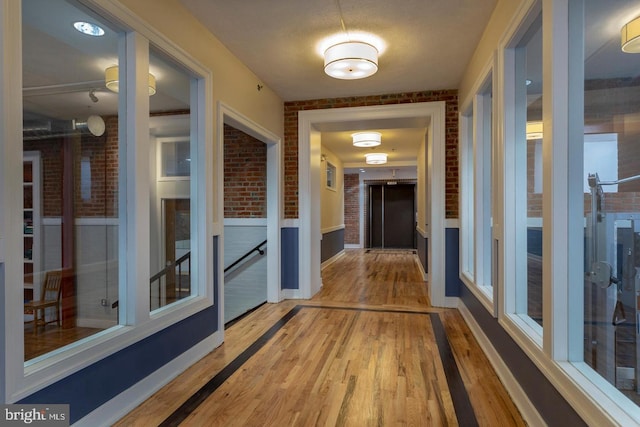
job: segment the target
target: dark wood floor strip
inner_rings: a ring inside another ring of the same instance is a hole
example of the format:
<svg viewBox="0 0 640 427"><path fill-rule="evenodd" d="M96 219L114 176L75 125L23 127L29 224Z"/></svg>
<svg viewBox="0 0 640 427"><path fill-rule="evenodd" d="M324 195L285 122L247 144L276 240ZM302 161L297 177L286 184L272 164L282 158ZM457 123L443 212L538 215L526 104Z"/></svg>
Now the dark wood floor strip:
<svg viewBox="0 0 640 427"><path fill-rule="evenodd" d="M443 366L458 422L460 426L470 427L479 426L467 392L452 351L443 325L437 313L431 314L431 322L440 356Z"/></svg>
<svg viewBox="0 0 640 427"><path fill-rule="evenodd" d="M208 382L199 390L195 393L166 419L159 425L163 427L177 426L185 419L205 400L214 392L250 358L257 352L290 320L300 311L301 307L296 306L286 314L266 332Z"/></svg>
<svg viewBox="0 0 640 427"><path fill-rule="evenodd" d="M457 419L460 426L473 427L478 425L470 400L448 341L445 330L437 313L401 310L379 309L306 305L297 305L285 315L266 332L194 394L159 425L163 427L177 426L184 420L248 360L256 353L284 326L303 308L344 310L364 312L373 312L411 314L426 314L430 316L436 342L449 387ZM346 401L344 402L340 411L341 415L351 393L347 393ZM354 378L350 378L349 385L353 386Z"/></svg>

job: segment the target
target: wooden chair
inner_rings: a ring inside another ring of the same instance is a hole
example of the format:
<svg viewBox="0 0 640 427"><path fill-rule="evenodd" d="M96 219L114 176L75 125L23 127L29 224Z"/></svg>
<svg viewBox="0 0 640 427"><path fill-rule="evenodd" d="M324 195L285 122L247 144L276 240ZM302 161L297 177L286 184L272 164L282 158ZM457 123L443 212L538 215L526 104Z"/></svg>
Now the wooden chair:
<svg viewBox="0 0 640 427"><path fill-rule="evenodd" d="M42 285L40 300L36 301L32 301L25 303L24 308L25 312L33 312L34 334L36 334L39 326L45 326L49 323L56 322L59 328L61 326L60 311L62 276L62 270L50 271L46 273L44 281ZM54 320L46 321L46 309L50 307L55 308L55 316Z"/></svg>

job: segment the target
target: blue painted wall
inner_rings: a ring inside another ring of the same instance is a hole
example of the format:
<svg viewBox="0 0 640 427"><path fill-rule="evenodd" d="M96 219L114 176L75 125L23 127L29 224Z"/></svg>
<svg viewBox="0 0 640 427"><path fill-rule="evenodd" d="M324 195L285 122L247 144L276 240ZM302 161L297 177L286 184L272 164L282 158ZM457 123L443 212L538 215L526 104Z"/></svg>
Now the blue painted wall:
<svg viewBox="0 0 640 427"><path fill-rule="evenodd" d="M70 404L70 422L74 423L111 399L115 397L194 346L218 330L218 306L214 305L194 315L83 369L23 399L17 403ZM218 295L217 273L218 269L218 238L214 236L214 295Z"/></svg>
<svg viewBox="0 0 640 427"><path fill-rule="evenodd" d="M424 238L419 232L416 232L417 238L417 253L421 264L423 268L425 273L428 273L428 238Z"/></svg>
<svg viewBox="0 0 640 427"><path fill-rule="evenodd" d="M445 296L450 297L455 297L460 296L460 290L463 286L463 284L459 277L459 228L445 228Z"/></svg>
<svg viewBox="0 0 640 427"><path fill-rule="evenodd" d="M549 426L585 426L586 424L521 349L501 326L498 322L464 285L460 290L460 296L465 305L469 310L477 323L497 351L535 407Z"/></svg>
<svg viewBox="0 0 640 427"><path fill-rule="evenodd" d="M291 227L281 228L281 289L299 289L299 229Z"/></svg>
<svg viewBox="0 0 640 427"><path fill-rule="evenodd" d="M344 229L340 229L322 235L321 246L321 263L326 261L334 256L344 250Z"/></svg>

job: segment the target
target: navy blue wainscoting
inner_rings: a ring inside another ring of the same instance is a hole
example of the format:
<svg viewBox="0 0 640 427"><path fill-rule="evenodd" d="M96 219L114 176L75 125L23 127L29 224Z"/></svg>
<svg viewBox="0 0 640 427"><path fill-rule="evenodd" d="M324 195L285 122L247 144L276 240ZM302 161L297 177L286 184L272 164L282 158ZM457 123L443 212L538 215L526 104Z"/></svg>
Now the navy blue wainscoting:
<svg viewBox="0 0 640 427"><path fill-rule="evenodd" d="M321 244L321 263L328 260L337 254L344 250L344 229L340 229L327 233L323 234Z"/></svg>
<svg viewBox="0 0 640 427"><path fill-rule="evenodd" d="M70 422L73 424L97 408L115 397L211 335L218 330L218 306L214 305L167 328L111 355L23 399L17 403L34 404L70 404ZM214 236L214 296L218 291L217 275L218 267L218 238Z"/></svg>
<svg viewBox="0 0 640 427"><path fill-rule="evenodd" d="M299 289L299 229L292 227L286 227L281 229L281 289Z"/></svg>
<svg viewBox="0 0 640 427"><path fill-rule="evenodd" d="M459 228L445 228L445 297L455 297L460 296L460 290L463 286L463 284L459 277Z"/></svg>
<svg viewBox="0 0 640 427"><path fill-rule="evenodd" d="M467 308L471 313L480 328L491 342L520 385L540 414L549 426L585 426L586 424L527 356L498 322L466 287L462 286L460 290L460 297Z"/></svg>

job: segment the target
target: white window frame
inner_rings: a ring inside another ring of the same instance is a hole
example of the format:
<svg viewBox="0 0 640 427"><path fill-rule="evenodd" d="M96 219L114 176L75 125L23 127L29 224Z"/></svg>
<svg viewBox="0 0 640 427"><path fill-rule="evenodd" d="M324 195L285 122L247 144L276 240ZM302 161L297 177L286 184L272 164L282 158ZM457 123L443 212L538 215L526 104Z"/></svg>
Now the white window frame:
<svg viewBox="0 0 640 427"><path fill-rule="evenodd" d="M517 47L543 10L541 0L527 0L519 10L519 16L506 33L499 46L498 84L502 91L500 98L494 97L494 102L500 102L497 117L501 131L499 142L501 149L499 161L493 166L500 168L496 172L502 179L501 185L503 196L500 205L502 212L502 228L497 234L504 237L497 239L501 248L498 263L501 267L499 283L504 301L498 309L498 315L509 334L533 355L542 352L543 338L543 328L527 315L527 259L520 254L526 253L527 240L526 235L522 236L521 230L527 228L526 195L521 190L526 184L526 169L524 174L517 168L518 160L522 161L522 155L526 156L526 105L524 109L516 101L525 97L523 85L515 83L525 79L524 61Z"/></svg>
<svg viewBox="0 0 640 427"><path fill-rule="evenodd" d="M494 56L492 56L482 71L472 90L473 96L464 102L460 119L460 172L461 188L460 192L461 220L460 244L462 249L460 263L461 279L478 299L493 316L497 316L496 297L497 289L491 281L493 267L492 259L493 237L491 232L485 228L487 223L492 221L493 200L492 181L492 169L494 145L493 130L493 109L492 94L487 92L490 88L493 93L494 81Z"/></svg>
<svg viewBox="0 0 640 427"><path fill-rule="evenodd" d="M11 226L22 223L21 203L22 159L22 85L21 42L22 24L21 3L13 0L0 0L0 93L0 149L3 175L0 183L0 278L6 321L0 331L4 355L0 375L4 380L0 395L8 403L17 401L214 304L213 285L213 200L216 196L213 186L213 165L210 160L215 152L212 127L211 72L176 46L115 0L84 0L84 4L105 18L131 30L120 43L120 57L127 56L120 68L120 111L127 111L120 118L120 147L119 206L120 324L29 362L25 364L22 304L21 287L3 286L22 278L22 254L13 249L21 247L21 228ZM192 213L192 247L197 249L191 263L197 286L192 296L153 312L149 313L149 185L149 125L149 100L147 91L149 42L177 61L193 75L191 87L191 123L192 157L191 172L195 182L191 187Z"/></svg>

